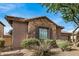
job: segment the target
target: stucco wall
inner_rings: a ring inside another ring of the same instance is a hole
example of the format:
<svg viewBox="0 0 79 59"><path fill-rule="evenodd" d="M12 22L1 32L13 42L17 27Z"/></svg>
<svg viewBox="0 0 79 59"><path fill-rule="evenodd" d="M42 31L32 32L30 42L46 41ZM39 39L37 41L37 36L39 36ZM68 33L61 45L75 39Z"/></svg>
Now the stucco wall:
<svg viewBox="0 0 79 59"><path fill-rule="evenodd" d="M61 33L61 37L59 37L63 40L68 40L69 42L71 38L70 38L72 34L70 33Z"/></svg>
<svg viewBox="0 0 79 59"><path fill-rule="evenodd" d="M8 35L4 35L5 45L5 46L12 47L12 37Z"/></svg>
<svg viewBox="0 0 79 59"><path fill-rule="evenodd" d="M27 28L26 30L27 26L27 23L25 23L13 22L12 26L13 25L12 40L13 46L14 47L16 48L21 46L21 41L27 37Z"/></svg>
<svg viewBox="0 0 79 59"><path fill-rule="evenodd" d="M35 37L37 35L36 32L37 27L41 26L42 27L46 27L52 30L50 32L51 34L52 35L48 34L51 36L51 39L56 39L57 36L56 31L57 33L56 29L57 29L55 24L52 23L46 19L40 19L36 20L29 22L28 27L28 31L29 35L27 36L31 37Z"/></svg>
<svg viewBox="0 0 79 59"><path fill-rule="evenodd" d="M61 28L57 27L56 28L56 33L57 39L61 39Z"/></svg>
<svg viewBox="0 0 79 59"><path fill-rule="evenodd" d="M1 23L0 25L0 37L3 37L4 33L4 27Z"/></svg>

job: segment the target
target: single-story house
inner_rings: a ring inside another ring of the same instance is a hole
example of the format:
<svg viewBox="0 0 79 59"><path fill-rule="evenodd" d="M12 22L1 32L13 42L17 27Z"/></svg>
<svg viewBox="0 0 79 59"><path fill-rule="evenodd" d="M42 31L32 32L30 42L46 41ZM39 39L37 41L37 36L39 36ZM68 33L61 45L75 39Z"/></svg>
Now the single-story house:
<svg viewBox="0 0 79 59"><path fill-rule="evenodd" d="M20 47L20 44L22 40L28 38L32 38L45 39L60 39L61 35L60 37L61 31L63 28L63 27L58 25L51 20L47 17L45 16L33 18L29 19L17 17L11 16L6 16L5 18L9 23L12 27L13 28L12 35L12 43L14 48L16 48Z"/></svg>
<svg viewBox="0 0 79 59"><path fill-rule="evenodd" d="M4 26L5 26L1 21L0 24L0 37L3 37L4 35Z"/></svg>

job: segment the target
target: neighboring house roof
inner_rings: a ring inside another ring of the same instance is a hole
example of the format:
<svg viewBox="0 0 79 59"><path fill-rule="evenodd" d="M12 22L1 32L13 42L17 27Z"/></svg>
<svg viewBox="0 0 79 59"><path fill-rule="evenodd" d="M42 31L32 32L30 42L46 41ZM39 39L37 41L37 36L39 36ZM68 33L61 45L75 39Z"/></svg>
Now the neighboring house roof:
<svg viewBox="0 0 79 59"><path fill-rule="evenodd" d="M65 27L63 27L58 25L48 18L49 17L43 16L34 18L28 19L23 18L19 17L10 16L6 16L5 18L10 24L11 25L13 21L22 22L28 22L39 19L46 19L53 23L54 24L58 27L62 29Z"/></svg>
<svg viewBox="0 0 79 59"><path fill-rule="evenodd" d="M72 35L72 33L64 32L62 32L61 35L68 36Z"/></svg>
<svg viewBox="0 0 79 59"><path fill-rule="evenodd" d="M11 37L11 35L5 35L2 37L6 38Z"/></svg>
<svg viewBox="0 0 79 59"><path fill-rule="evenodd" d="M1 22L0 20L0 25L1 23L4 27L5 25Z"/></svg>

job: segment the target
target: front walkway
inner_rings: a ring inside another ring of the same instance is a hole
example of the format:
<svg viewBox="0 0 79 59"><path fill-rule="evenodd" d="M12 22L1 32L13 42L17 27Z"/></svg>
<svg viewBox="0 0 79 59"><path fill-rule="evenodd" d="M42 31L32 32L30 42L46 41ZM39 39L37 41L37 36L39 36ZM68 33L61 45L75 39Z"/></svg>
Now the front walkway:
<svg viewBox="0 0 79 59"><path fill-rule="evenodd" d="M33 51L31 51L27 49L21 49L19 50L20 49L16 50L4 52L1 53L1 56L29 56L33 54Z"/></svg>

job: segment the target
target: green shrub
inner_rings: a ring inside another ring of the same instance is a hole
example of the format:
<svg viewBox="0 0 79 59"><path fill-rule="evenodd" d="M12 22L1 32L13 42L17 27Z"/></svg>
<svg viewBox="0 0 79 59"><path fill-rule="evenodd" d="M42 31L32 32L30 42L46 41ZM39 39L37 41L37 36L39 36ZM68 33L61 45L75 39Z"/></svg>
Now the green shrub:
<svg viewBox="0 0 79 59"><path fill-rule="evenodd" d="M29 49L35 49L35 54L33 55L42 55L40 56L45 55L43 56L47 55L50 55L50 53L49 53L51 48L53 45L53 44L57 43L53 40L47 39L43 39L43 40L32 38L27 39L23 40L21 44L22 46L23 47Z"/></svg>
<svg viewBox="0 0 79 59"><path fill-rule="evenodd" d="M39 40L40 42L40 44L39 48L35 53L35 55L42 56L47 56L52 55L52 52L50 51L52 48L53 44L57 43L56 42L55 40L48 39L42 39L44 40ZM54 53L53 52L53 54L54 54Z"/></svg>
<svg viewBox="0 0 79 59"><path fill-rule="evenodd" d="M50 47L57 47L56 40L50 39L44 39L42 42L43 44L45 41L48 46L50 45Z"/></svg>
<svg viewBox="0 0 79 59"><path fill-rule="evenodd" d="M35 46L39 46L39 42L38 39L32 38L28 39L26 39L22 41L21 46L24 48L29 48L27 49L32 48Z"/></svg>
<svg viewBox="0 0 79 59"><path fill-rule="evenodd" d="M62 49L62 51L70 49L69 48L70 43L68 41L64 40L58 40L56 41L58 46L58 47Z"/></svg>
<svg viewBox="0 0 79 59"><path fill-rule="evenodd" d="M53 48L57 47L56 40L49 40L52 47L55 47Z"/></svg>
<svg viewBox="0 0 79 59"><path fill-rule="evenodd" d="M3 48L5 43L6 42L2 39L4 38L0 38L0 48Z"/></svg>

